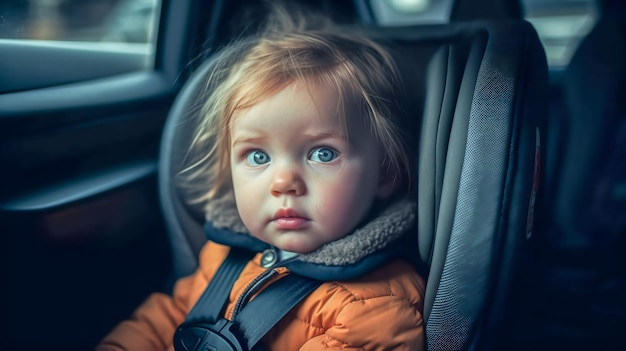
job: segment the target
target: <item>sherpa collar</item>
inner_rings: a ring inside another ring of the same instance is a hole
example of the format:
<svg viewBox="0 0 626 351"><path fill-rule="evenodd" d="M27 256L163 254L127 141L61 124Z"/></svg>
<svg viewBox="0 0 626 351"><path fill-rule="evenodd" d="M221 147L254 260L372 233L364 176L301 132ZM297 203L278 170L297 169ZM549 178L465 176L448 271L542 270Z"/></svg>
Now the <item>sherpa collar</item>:
<svg viewBox="0 0 626 351"><path fill-rule="evenodd" d="M416 215L416 203L406 200L401 200L390 205L369 221L344 237L326 244L314 251L306 254L301 254L285 265L296 273L324 280L347 279L364 273L394 257L397 253L396 242L410 229L414 227ZM231 192L220 198L210 201L206 207L206 216L207 224L205 228L209 239L222 244L247 248L256 251L263 251L271 246L251 236L241 220L236 207L234 196Z"/></svg>

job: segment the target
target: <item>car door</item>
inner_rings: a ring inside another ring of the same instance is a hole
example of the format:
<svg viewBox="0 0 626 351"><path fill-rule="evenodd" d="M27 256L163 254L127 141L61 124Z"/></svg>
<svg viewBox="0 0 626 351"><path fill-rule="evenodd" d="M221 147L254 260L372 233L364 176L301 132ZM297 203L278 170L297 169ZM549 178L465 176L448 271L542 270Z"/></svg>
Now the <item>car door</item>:
<svg viewBox="0 0 626 351"><path fill-rule="evenodd" d="M186 0L72 1L3 2L0 6L0 101L0 222L6 267L3 340L4 350L59 349L90 349L115 323L124 318L151 292L166 289L170 270L170 251L159 206L156 175L161 130L171 104L200 49L208 14L207 2Z"/></svg>

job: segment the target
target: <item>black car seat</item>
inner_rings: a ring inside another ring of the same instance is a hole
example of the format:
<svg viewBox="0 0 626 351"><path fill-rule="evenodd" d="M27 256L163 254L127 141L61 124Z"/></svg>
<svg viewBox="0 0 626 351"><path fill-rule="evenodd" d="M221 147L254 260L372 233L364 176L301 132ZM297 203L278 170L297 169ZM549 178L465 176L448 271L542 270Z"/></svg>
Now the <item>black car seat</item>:
<svg viewBox="0 0 626 351"><path fill-rule="evenodd" d="M429 267L425 311L428 350L499 349L506 345L511 304L520 298L515 294L526 250L532 237L535 194L539 185L539 152L546 108L545 91L547 84L547 71L544 52L532 27L524 21L504 22L471 22L431 27L421 27L390 30L391 36L408 52L401 52L400 60L413 84L422 84L422 88L409 92L423 98L423 107L413 106L417 123L413 130L419 131L418 184L418 233L420 258Z"/></svg>
<svg viewBox="0 0 626 351"><path fill-rule="evenodd" d="M419 149L417 160L418 242L411 250L428 278L424 312L428 350L488 349L497 347L507 337L499 332L506 323L509 304L515 296L516 281L524 251L532 234L535 197L538 186L542 121L546 114L547 68L543 51L533 27L522 21L495 23L482 22L380 29L376 33L390 43L406 81L407 105L411 117L406 127ZM200 102L196 98L202 89L211 87L205 76L212 63L210 57L188 80L174 103L164 129L159 168L159 181L161 201L171 240L175 276L190 274L197 266L198 253L205 240L201 207L186 204L183 190L176 185L177 175L185 165L191 130L196 122Z"/></svg>
<svg viewBox="0 0 626 351"><path fill-rule="evenodd" d="M537 320L537 307L544 302L542 287L538 286L540 281L537 277L542 273L542 262L537 258L544 240L545 231L537 229L544 227L543 222L545 218L549 218L551 205L548 201L551 187L550 175L555 170L546 160L553 160L549 153L555 149L549 145L557 145L558 141L554 136L555 131L553 115L548 112L549 118L546 118L544 132L541 139L542 145L541 156L543 160L541 170L541 199L544 203L536 205L542 209L535 212L534 220L535 226L533 237L527 244L521 259L524 269L515 278L517 286L511 302L516 307L507 309L507 319L509 323L499 331L508 339L505 349L512 350L543 349L549 347L539 334L545 327L542 322ZM482 20L496 21L509 20L523 20L522 0L454 0L450 15L450 22L462 22ZM550 111L550 100L548 100L548 111ZM549 95L553 92L548 90Z"/></svg>
<svg viewBox="0 0 626 351"><path fill-rule="evenodd" d="M626 2L619 0L600 1L600 15L594 27L581 42L562 76L561 89L562 99L552 124L556 138L550 144L549 163L550 183L554 189L547 197L553 204L552 210L539 228L542 233L541 269L538 283L544 303L540 304L536 316L542 324L540 339L549 340L563 348L626 349L626 340L623 336L626 326L626 221Z"/></svg>

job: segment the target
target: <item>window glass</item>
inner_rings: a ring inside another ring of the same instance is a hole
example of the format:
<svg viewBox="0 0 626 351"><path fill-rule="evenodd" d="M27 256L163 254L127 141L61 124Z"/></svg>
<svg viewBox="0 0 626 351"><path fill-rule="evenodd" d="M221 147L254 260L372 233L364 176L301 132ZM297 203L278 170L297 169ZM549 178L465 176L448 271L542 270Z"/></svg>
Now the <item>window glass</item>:
<svg viewBox="0 0 626 351"><path fill-rule="evenodd" d="M442 23L448 22L452 8L453 1L449 0L370 0L370 6L378 24L382 26L400 26L404 25Z"/></svg>
<svg viewBox="0 0 626 351"><path fill-rule="evenodd" d="M596 0L522 0L526 19L534 26L544 46L548 63L551 68L563 68L568 64L579 43L593 27L597 19L598 11Z"/></svg>
<svg viewBox="0 0 626 351"><path fill-rule="evenodd" d="M120 49L140 50L151 53L155 38L160 0L13 0L0 2L0 39L35 40L48 42L52 41L67 45L79 46L83 43L95 43L102 44L106 43L105 47L111 50Z"/></svg>

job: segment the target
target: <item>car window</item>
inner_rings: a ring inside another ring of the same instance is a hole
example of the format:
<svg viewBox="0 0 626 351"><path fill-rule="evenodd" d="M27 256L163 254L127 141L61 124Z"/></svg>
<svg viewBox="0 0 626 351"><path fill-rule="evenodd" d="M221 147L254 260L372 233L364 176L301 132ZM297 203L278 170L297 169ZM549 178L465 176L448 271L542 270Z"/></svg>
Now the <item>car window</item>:
<svg viewBox="0 0 626 351"><path fill-rule="evenodd" d="M115 51L139 53L146 56L144 68L151 68L153 61L152 57L158 23L157 23L160 0L32 0L28 1L0 1L0 40L5 43L13 44L19 42L24 45L93 50Z"/></svg>
<svg viewBox="0 0 626 351"><path fill-rule="evenodd" d="M525 17L535 28L544 47L548 63L551 69L559 69L567 66L579 43L594 26L599 13L596 0L522 0Z"/></svg>
<svg viewBox="0 0 626 351"><path fill-rule="evenodd" d="M444 23L449 22L450 14L452 10L453 0L370 0L369 3L377 24L381 26L397 26L419 24Z"/></svg>

